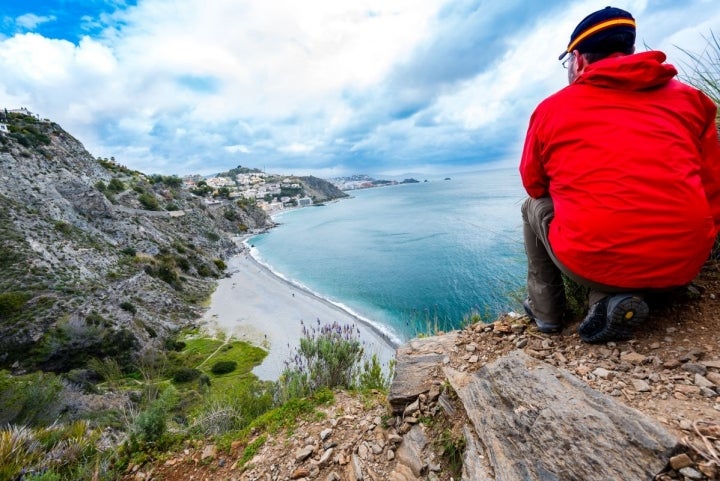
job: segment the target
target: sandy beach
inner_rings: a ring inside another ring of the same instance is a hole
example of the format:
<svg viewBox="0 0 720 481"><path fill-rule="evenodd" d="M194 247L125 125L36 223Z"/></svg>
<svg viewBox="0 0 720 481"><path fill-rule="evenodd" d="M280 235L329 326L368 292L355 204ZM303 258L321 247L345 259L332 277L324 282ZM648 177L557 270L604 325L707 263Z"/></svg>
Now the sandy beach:
<svg viewBox="0 0 720 481"><path fill-rule="evenodd" d="M210 331L219 331L240 340L244 340L268 350L268 355L261 364L252 371L262 380L276 380L285 367L285 363L299 344L302 333L301 321L309 325L317 325L317 318L323 323L355 324L360 330L359 338L364 345L366 353L377 354L384 367L394 356L396 347L387 336L360 318L321 298L279 277L254 259L247 251L228 260L228 277L221 279L216 290L212 295L210 307L201 320Z"/></svg>

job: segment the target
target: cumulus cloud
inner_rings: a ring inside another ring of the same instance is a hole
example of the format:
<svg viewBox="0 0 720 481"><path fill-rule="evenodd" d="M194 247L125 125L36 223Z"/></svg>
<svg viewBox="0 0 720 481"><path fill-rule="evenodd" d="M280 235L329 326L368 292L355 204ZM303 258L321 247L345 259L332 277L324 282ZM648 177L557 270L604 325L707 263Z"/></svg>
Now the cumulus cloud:
<svg viewBox="0 0 720 481"><path fill-rule="evenodd" d="M0 106L25 106L60 123L97 156L114 156L121 163L149 173L211 173L242 165L324 172L383 172L463 166L517 155L529 114L539 100L565 85L565 73L555 60L578 20L597 7L596 2L510 0L495 2L480 0L359 0L355 2L264 0L147 0L135 4L117 1L113 10L73 12L74 24L64 24L71 17L40 10L22 15L26 30L62 23L71 34L18 33L4 26L0 34ZM709 13L706 0L656 7L643 0L627 0L618 5L633 12L638 20L638 40L670 50L702 38L703 31L693 31L693 18L707 27L720 23L720 13Z"/></svg>

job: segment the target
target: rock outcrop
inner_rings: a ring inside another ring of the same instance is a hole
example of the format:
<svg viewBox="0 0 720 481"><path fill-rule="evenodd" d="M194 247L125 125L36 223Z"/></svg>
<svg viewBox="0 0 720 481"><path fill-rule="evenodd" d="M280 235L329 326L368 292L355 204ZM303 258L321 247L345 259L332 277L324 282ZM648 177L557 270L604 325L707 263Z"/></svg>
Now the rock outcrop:
<svg viewBox="0 0 720 481"><path fill-rule="evenodd" d="M217 277L224 275L222 260L240 250L235 238L245 233L265 229L273 224L265 212L253 205L239 204L228 199L210 206L184 188L178 177L147 176L106 159L94 159L79 142L55 123L17 114L8 114L9 133L0 133L0 324L0 369L15 366L15 371L37 368L64 371L81 366L90 355L103 359L119 349L137 350L162 343L171 333L194 322L202 311L202 302L212 292Z"/></svg>

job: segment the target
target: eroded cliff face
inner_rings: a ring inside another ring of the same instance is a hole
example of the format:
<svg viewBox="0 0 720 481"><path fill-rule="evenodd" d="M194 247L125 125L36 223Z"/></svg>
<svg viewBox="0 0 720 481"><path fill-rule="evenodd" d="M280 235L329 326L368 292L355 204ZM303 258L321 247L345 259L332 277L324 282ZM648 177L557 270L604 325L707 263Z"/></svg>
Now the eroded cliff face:
<svg viewBox="0 0 720 481"><path fill-rule="evenodd" d="M163 342L167 335L197 318L218 277L224 275L223 259L238 251L237 236L273 225L262 209L228 200L209 206L202 199L185 190L177 177L146 176L107 159L94 159L78 141L56 124L12 113L4 121L9 127L9 133L0 133L0 319L0 367L39 368L62 371L81 365L88 357L124 356L151 344Z"/></svg>
<svg viewBox="0 0 720 481"><path fill-rule="evenodd" d="M314 202L318 203L340 198L348 197L348 195L334 185L328 182L313 176L298 177L303 185L305 193L312 198Z"/></svg>

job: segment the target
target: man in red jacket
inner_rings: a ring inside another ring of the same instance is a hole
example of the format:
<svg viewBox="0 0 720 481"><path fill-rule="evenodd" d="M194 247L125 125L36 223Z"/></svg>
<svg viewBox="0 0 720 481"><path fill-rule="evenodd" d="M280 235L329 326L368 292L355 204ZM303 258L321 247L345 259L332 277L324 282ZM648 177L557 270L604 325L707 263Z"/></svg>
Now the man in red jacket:
<svg viewBox="0 0 720 481"><path fill-rule="evenodd" d="M630 13L610 6L589 15L577 25L560 59L567 68L569 85L541 102L531 117L520 165L522 181L529 197L522 206L525 246L528 259L528 296L523 306L542 332L562 330L565 296L561 272L589 289L589 312L577 330L584 341L597 342L627 339L649 314L644 293L687 285L698 273L708 257L720 227L720 145L715 121L716 105L701 92L673 78L678 74L662 52L652 51L634 54L635 21Z"/></svg>

